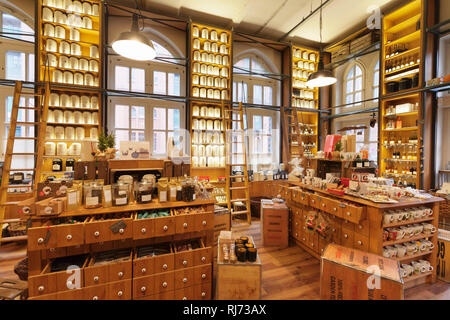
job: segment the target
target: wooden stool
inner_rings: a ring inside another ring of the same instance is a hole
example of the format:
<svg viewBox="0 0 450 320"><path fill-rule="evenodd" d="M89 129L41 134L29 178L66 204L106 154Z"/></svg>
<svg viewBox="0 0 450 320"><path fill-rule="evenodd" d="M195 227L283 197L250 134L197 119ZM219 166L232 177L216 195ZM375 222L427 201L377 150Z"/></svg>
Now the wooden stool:
<svg viewBox="0 0 450 320"><path fill-rule="evenodd" d="M19 296L21 300L25 300L27 297L28 288L27 283L26 281L11 279L0 278L0 300L15 300Z"/></svg>

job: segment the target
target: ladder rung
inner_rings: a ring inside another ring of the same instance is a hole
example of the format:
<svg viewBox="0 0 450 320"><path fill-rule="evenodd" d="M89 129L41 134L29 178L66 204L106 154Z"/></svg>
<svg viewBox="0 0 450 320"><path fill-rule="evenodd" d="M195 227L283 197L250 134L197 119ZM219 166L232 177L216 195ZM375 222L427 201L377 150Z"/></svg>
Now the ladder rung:
<svg viewBox="0 0 450 320"><path fill-rule="evenodd" d="M37 153L10 153L7 155L37 155Z"/></svg>
<svg viewBox="0 0 450 320"><path fill-rule="evenodd" d="M29 168L27 169L9 169L9 171L15 171L13 172L22 171L33 171L36 169L34 168ZM5 171L7 171L6 169Z"/></svg>
<svg viewBox="0 0 450 320"><path fill-rule="evenodd" d="M236 202L246 202L250 201L248 200L244 198L245 199L234 199L230 200L231 203Z"/></svg>
<svg viewBox="0 0 450 320"><path fill-rule="evenodd" d="M244 153L231 153L231 155L244 155Z"/></svg>
<svg viewBox="0 0 450 320"><path fill-rule="evenodd" d="M28 95L40 97L45 95L42 94L36 93L34 93L20 92L20 95Z"/></svg>
<svg viewBox="0 0 450 320"><path fill-rule="evenodd" d="M19 202L7 202L3 203L0 203L0 207L7 206L17 205Z"/></svg>
<svg viewBox="0 0 450 320"><path fill-rule="evenodd" d="M243 175L233 175L235 176L230 176L230 178L240 178L245 176Z"/></svg>
<svg viewBox="0 0 450 320"><path fill-rule="evenodd" d="M4 189L17 188L30 188L33 186L29 185L7 185L9 186L1 187L0 188Z"/></svg>
<svg viewBox="0 0 450 320"><path fill-rule="evenodd" d="M16 122L17 125L38 125L41 123L39 122Z"/></svg>
<svg viewBox="0 0 450 320"><path fill-rule="evenodd" d="M18 109L33 110L40 110L40 108L34 107L23 107L19 106Z"/></svg>
<svg viewBox="0 0 450 320"><path fill-rule="evenodd" d="M0 223L9 223L20 222L23 220L19 219L6 219L2 221L0 221Z"/></svg>
<svg viewBox="0 0 450 320"><path fill-rule="evenodd" d="M14 140L37 140L37 138L35 137L14 137Z"/></svg>
<svg viewBox="0 0 450 320"><path fill-rule="evenodd" d="M233 190L240 190L247 189L247 187L231 187L228 189Z"/></svg>
<svg viewBox="0 0 450 320"><path fill-rule="evenodd" d="M230 164L230 166L246 166L243 164Z"/></svg>
<svg viewBox="0 0 450 320"><path fill-rule="evenodd" d="M24 236L19 236L9 237L1 238L0 241L1 242L19 241L23 241L28 239L28 236L26 235Z"/></svg>
<svg viewBox="0 0 450 320"><path fill-rule="evenodd" d="M237 215L248 214L248 210L243 210L245 211L238 211L232 212L232 215Z"/></svg>

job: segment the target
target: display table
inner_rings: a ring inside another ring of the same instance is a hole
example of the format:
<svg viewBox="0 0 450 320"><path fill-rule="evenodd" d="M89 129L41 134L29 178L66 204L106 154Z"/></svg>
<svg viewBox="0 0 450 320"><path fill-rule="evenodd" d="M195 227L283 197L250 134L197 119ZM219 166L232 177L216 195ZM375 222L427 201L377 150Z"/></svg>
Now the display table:
<svg viewBox="0 0 450 320"><path fill-rule="evenodd" d="M329 193L325 190L319 189L297 182L290 182L291 187L283 187L281 191L282 195L288 202L291 212L291 223L290 234L295 243L317 258L321 257L328 243L335 243L343 246L377 254L383 256L383 248L407 243L412 241L416 242L431 241L433 248L427 250L419 251L412 255L407 255L392 258L403 264L408 264L413 261L422 260L428 260L435 271L436 270L437 258L437 232L426 234L422 232L413 236L395 240L383 240L384 231L390 228L410 226L414 224L427 223L431 224L438 230L439 202L444 199L434 197L426 200L403 201L391 204L381 204L348 195L339 196ZM383 222L386 211L399 209L414 210L421 207L432 209L432 215L416 219L387 224ZM316 232L308 229L307 218L316 215L326 220L329 228L329 236L325 239ZM423 282L435 282L437 273L429 271L412 277L404 278L405 287L414 286Z"/></svg>
<svg viewBox="0 0 450 320"><path fill-rule="evenodd" d="M289 224L289 212L288 208L285 203L277 203L270 200L261 200L261 230L263 242L263 246L269 246L288 247L289 243L289 234L288 230Z"/></svg>

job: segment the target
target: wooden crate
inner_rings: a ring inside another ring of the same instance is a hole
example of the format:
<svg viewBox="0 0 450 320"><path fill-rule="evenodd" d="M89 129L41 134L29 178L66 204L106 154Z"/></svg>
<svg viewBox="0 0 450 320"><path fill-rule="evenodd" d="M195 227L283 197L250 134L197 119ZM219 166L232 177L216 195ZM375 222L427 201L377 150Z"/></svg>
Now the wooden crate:
<svg viewBox="0 0 450 320"><path fill-rule="evenodd" d="M348 43L344 43L340 48L335 51L334 50L331 54L331 61L332 63L340 60L346 57L350 52L350 44Z"/></svg>
<svg viewBox="0 0 450 320"><path fill-rule="evenodd" d="M350 42L350 52L351 54L368 47L374 43L378 41L379 41L380 37L379 33L377 32L372 31Z"/></svg>
<svg viewBox="0 0 450 320"><path fill-rule="evenodd" d="M438 239L438 247L436 272L439 279L446 282L450 282L450 238L444 237L440 235Z"/></svg>
<svg viewBox="0 0 450 320"><path fill-rule="evenodd" d="M403 300L403 282L400 276L399 265L397 261L373 254L333 244L327 246L321 260L321 275L320 294L322 300ZM378 267L379 277L379 286L376 285L375 276L367 269L372 266ZM373 285L375 284L375 288L368 288L368 284Z"/></svg>
<svg viewBox="0 0 450 320"><path fill-rule="evenodd" d="M261 225L261 229L263 241L263 246L270 246L287 247L289 243L289 210L285 203L273 203L273 201L271 205L268 201L263 201L261 205L261 216L262 220Z"/></svg>

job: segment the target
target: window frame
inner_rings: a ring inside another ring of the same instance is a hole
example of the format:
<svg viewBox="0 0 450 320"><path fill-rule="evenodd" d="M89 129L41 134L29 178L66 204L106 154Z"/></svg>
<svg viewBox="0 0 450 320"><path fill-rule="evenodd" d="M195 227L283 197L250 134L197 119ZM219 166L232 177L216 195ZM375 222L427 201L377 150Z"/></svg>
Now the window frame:
<svg viewBox="0 0 450 320"><path fill-rule="evenodd" d="M361 93L361 97L360 101L364 100L366 87L365 86L365 74L363 66L355 62L350 65L347 71L344 75L343 80L343 100L344 104L347 104L347 97L351 95L353 99L352 100L352 104L347 105L347 108L362 108L364 104L360 102L355 104L355 98L356 94ZM355 85L357 78L361 78L361 89L357 91ZM352 86L354 90L347 94L347 85L349 81L352 81ZM356 70L357 66L361 71L361 75L356 77ZM353 76L349 79L348 77L353 70Z"/></svg>

